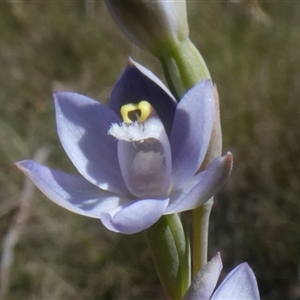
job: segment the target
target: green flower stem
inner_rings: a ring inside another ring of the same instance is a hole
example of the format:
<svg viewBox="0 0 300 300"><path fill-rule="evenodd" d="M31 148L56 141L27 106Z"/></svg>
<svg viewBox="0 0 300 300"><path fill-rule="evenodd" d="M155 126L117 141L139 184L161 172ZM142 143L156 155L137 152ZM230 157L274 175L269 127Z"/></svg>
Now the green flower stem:
<svg viewBox="0 0 300 300"><path fill-rule="evenodd" d="M209 71L203 58L192 42L188 39L171 44L157 55L156 55L160 60L169 86L172 92L178 100L194 85L201 80L211 78ZM207 262L208 235L209 223L209 219L213 203L213 197L207 203L193 211L193 258L192 263L193 277ZM208 152L207 159L209 160L210 155ZM210 151L215 152L210 147Z"/></svg>
<svg viewBox="0 0 300 300"><path fill-rule="evenodd" d="M200 269L202 269L207 262L208 235L209 223L209 219L211 211L213 204L213 197L207 202L198 208L193 210L193 251L192 249L193 257L193 268L192 266L193 278L198 273Z"/></svg>
<svg viewBox="0 0 300 300"><path fill-rule="evenodd" d="M166 79L170 88L177 98L180 99L185 93L189 89L199 81L203 79L210 78L210 74L208 69L203 58L197 49L191 41L188 38L184 40L176 43L171 44L170 47L164 48L164 51L159 52L156 56L158 57L162 64Z"/></svg>
<svg viewBox="0 0 300 300"><path fill-rule="evenodd" d="M190 248L188 238L178 214L173 214L171 215L162 216L152 227L147 230L147 237L155 267L159 278L166 293L174 300L181 300L183 297L190 284L191 279L190 272L191 274L190 265Z"/></svg>

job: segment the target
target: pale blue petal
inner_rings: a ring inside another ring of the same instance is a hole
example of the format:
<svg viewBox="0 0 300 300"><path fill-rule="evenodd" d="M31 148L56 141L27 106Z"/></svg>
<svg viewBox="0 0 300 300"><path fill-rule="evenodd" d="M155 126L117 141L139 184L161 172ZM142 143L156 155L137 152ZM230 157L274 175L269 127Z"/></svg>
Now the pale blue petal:
<svg viewBox="0 0 300 300"><path fill-rule="evenodd" d="M214 257L198 272L190 286L186 294L182 300L209 300L215 288L219 278L222 267L222 261L219 253Z"/></svg>
<svg viewBox="0 0 300 300"><path fill-rule="evenodd" d="M113 210L117 207L131 200L101 189L87 181L83 177L55 170L39 164L31 160L24 160L15 164L26 176L30 178L37 187L52 201L70 211L90 217L99 219L102 212Z"/></svg>
<svg viewBox="0 0 300 300"><path fill-rule="evenodd" d="M259 300L260 298L256 279L254 274L252 270L247 263L242 263L229 273L223 281L210 300Z"/></svg>
<svg viewBox="0 0 300 300"><path fill-rule="evenodd" d="M69 157L75 166L84 178L103 189L113 192L124 194L129 194L122 177L118 161L117 150L117 142L114 137L107 134L112 123L119 123L121 120L112 110L96 101L79 94L66 92L61 92L54 95L55 101L57 128L59 137L64 148Z"/></svg>
<svg viewBox="0 0 300 300"><path fill-rule="evenodd" d="M172 104L176 103L176 101L174 97L164 83L151 71L142 65L138 63L131 58L129 56L129 65L130 65L136 68L145 76L152 81L164 91L173 101L171 101Z"/></svg>
<svg viewBox="0 0 300 300"><path fill-rule="evenodd" d="M139 232L148 228L156 222L160 218L168 204L169 199L145 199L141 200L138 200L122 206L122 208L118 208L114 211L101 214L101 220L104 225L110 230L126 234L131 234Z"/></svg>
<svg viewBox="0 0 300 300"><path fill-rule="evenodd" d="M197 84L187 92L179 103L176 109L173 126L171 132L171 138L170 140L172 151L174 186L176 188L181 186L196 173L204 159L209 143L211 135L214 118L214 94L212 84L210 80L203 80Z"/></svg>
<svg viewBox="0 0 300 300"><path fill-rule="evenodd" d="M219 157L212 161L206 170L196 175L181 188L173 192L170 196L170 203L168 207L165 212L165 214L170 214L193 209L198 207L203 204L211 198L223 185L226 181L231 171L232 167L232 154L228 152L225 156Z"/></svg>

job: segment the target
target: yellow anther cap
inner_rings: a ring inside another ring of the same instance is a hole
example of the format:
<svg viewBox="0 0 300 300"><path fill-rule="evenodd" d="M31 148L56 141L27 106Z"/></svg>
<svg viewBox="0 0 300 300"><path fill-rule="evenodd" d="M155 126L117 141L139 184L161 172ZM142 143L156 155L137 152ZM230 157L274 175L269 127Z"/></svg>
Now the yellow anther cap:
<svg viewBox="0 0 300 300"><path fill-rule="evenodd" d="M148 102L144 100L140 102L139 101L138 106L137 104L138 108L141 112L141 114L137 121L140 122L144 122L148 119L151 114L153 110L151 104Z"/></svg>
<svg viewBox="0 0 300 300"><path fill-rule="evenodd" d="M153 109L150 103L144 100L136 104L130 103L122 106L120 111L122 118L125 123L130 124L135 120L130 119L130 114L136 112L136 121L140 123L145 122L149 117L153 111Z"/></svg>
<svg viewBox="0 0 300 300"><path fill-rule="evenodd" d="M128 124L132 123L132 121L129 117L129 113L137 110L137 106L136 104L128 103L130 104L123 105L120 110L121 115L124 122Z"/></svg>

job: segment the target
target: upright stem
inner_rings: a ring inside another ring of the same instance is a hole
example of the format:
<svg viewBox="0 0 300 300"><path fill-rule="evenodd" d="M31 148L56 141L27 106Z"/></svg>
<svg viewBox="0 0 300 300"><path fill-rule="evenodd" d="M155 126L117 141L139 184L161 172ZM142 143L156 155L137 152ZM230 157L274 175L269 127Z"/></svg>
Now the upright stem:
<svg viewBox="0 0 300 300"><path fill-rule="evenodd" d="M198 208L193 210L193 243L192 258L193 256L192 264L192 268L193 278L197 274L200 269L207 263L207 256L208 240L209 220L211 211L213 204L213 197L207 202Z"/></svg>
<svg viewBox="0 0 300 300"><path fill-rule="evenodd" d="M194 85L201 80L210 78L210 73L203 58L192 42L188 39L187 39L177 44L172 44L174 45L160 54L159 58L162 64L167 81L170 88L174 95L179 99ZM213 198L206 203L193 211L193 250L192 254L193 260L192 264L193 276L207 263L208 231L209 227L209 218L213 203ZM207 157L210 161L210 155L208 152ZM211 146L209 151L214 151ZM205 164L210 163L207 160Z"/></svg>

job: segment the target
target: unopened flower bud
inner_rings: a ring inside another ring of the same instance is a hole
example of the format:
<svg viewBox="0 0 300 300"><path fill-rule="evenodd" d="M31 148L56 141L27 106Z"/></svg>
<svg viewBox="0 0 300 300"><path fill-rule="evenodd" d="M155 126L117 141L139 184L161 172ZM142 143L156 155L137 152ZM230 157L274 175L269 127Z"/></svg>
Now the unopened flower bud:
<svg viewBox="0 0 300 300"><path fill-rule="evenodd" d="M127 36L138 46L151 52L156 54L177 43L188 38L189 32L186 10L186 1L140 0L105 0L107 6L114 20Z"/></svg>

